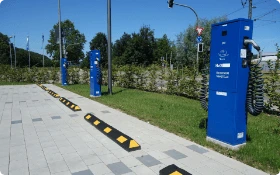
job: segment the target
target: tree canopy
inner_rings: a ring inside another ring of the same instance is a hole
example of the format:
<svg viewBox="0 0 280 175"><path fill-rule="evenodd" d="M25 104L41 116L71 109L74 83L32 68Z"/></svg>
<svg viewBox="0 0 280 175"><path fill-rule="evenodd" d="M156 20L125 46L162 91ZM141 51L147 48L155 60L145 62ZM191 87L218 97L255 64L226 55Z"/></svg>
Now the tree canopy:
<svg viewBox="0 0 280 175"><path fill-rule="evenodd" d="M68 61L70 61L74 63L79 63L79 60L84 57L83 49L86 42L85 36L78 31L80 30L75 29L74 23L69 20L66 20L61 22L61 29L63 33L64 38L65 48L66 49L68 54L67 55ZM47 55L48 54L54 58L54 60L59 60L60 55L59 48L59 42L57 42L57 37L55 31L58 27L58 23L53 26L53 27L50 31L50 37L46 46Z"/></svg>
<svg viewBox="0 0 280 175"><path fill-rule="evenodd" d="M107 45L107 38L105 33L99 32L98 32L95 37L94 36L90 43L90 50L94 50L95 49L100 50L101 58L101 63L102 67L107 67L108 62Z"/></svg>
<svg viewBox="0 0 280 175"><path fill-rule="evenodd" d="M189 25L189 26L185 31L180 33L177 37L176 46L177 52L177 56L176 61L182 64L187 65L191 65L196 63L197 47L197 40L196 42L197 33L194 25ZM203 32L201 36L203 38L204 48L204 52L203 52L199 54L199 58L205 58L207 57L207 52L210 48L211 36L211 25L215 23L221 22L227 20L227 18L225 17L217 17L219 18L214 18L209 20L207 19L200 19L199 23L200 27L204 28ZM201 59L200 60L200 64L201 66L203 60Z"/></svg>
<svg viewBox="0 0 280 175"><path fill-rule="evenodd" d="M154 34L154 30L149 27L144 25L140 29L138 33L134 33L130 34L125 33L117 40L113 46L113 63L119 65L131 64L144 65L148 65L160 61L160 58L168 53L169 54L171 50L172 44L165 34L162 38L155 38Z"/></svg>
<svg viewBox="0 0 280 175"><path fill-rule="evenodd" d="M15 56L14 47L13 43L11 43L9 42L9 38L8 36L3 34L0 31L0 64L10 65L11 64L10 53L10 48L11 46L12 65L14 68L14 60ZM17 56L16 65L18 67L25 67L29 66L29 56L28 51L25 50L20 48L16 48L16 58ZM43 65L43 55L30 51L30 64L31 68L33 66L42 67ZM52 62L46 55L44 58L46 67L51 66L52 66Z"/></svg>

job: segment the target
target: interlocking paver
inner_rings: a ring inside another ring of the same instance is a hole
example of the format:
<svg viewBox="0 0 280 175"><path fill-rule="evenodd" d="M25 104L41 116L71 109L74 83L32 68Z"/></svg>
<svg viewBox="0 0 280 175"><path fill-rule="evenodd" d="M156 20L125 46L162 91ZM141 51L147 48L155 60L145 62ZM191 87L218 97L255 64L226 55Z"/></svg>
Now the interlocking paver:
<svg viewBox="0 0 280 175"><path fill-rule="evenodd" d="M74 158L66 160L66 164L67 164L69 168L72 173L83 171L88 169L88 168L81 158L79 157L74 157Z"/></svg>
<svg viewBox="0 0 280 175"><path fill-rule="evenodd" d="M205 149L196 145L191 145L186 147L188 147L188 148L192 150L201 154L207 153L209 151Z"/></svg>
<svg viewBox="0 0 280 175"><path fill-rule="evenodd" d="M50 163L58 161L62 161L63 159L62 155L60 153L57 153L53 154L46 154L45 156L48 163Z"/></svg>
<svg viewBox="0 0 280 175"><path fill-rule="evenodd" d="M85 171L75 172L77 173L72 173L72 175L93 175L93 173L89 170L83 170Z"/></svg>
<svg viewBox="0 0 280 175"><path fill-rule="evenodd" d="M97 164L96 164L88 166L90 170L91 170L93 174L98 174L96 175L101 174L111 173L111 170L103 163L99 163Z"/></svg>
<svg viewBox="0 0 280 175"><path fill-rule="evenodd" d="M159 174L152 171L152 170L147 167L143 165L138 165L140 166L131 167L131 170L137 174L138 175L144 175L142 174L149 175L155 175Z"/></svg>
<svg viewBox="0 0 280 175"><path fill-rule="evenodd" d="M22 120L15 120L10 122L12 123L10 124L18 124L22 123Z"/></svg>
<svg viewBox="0 0 280 175"><path fill-rule="evenodd" d="M65 161L61 160L63 161L57 161L50 163L48 163L49 168L51 173L56 173L60 172L67 171L69 170L67 165Z"/></svg>
<svg viewBox="0 0 280 175"><path fill-rule="evenodd" d="M57 99L49 98L49 94L37 86L31 85L26 85L19 91L15 91L14 86L0 87L0 171L5 174L18 174L22 175L26 174L77 175L82 175L89 169L94 174L102 174L106 175L121 174L129 175L158 174L160 169L171 164L174 164L195 175L210 174L259 174L261 175L265 173L215 152L207 149L174 134L170 133L116 110L53 85L45 85L50 89L65 97L71 97L75 103L79 105L83 110L75 113L67 108ZM128 152L124 150L117 144L91 125L86 122L83 117L87 113L94 113L111 125L119 129L133 138L141 145L142 149L136 151ZM34 94L31 98L29 94Z"/></svg>
<svg viewBox="0 0 280 175"><path fill-rule="evenodd" d="M145 156L138 157L136 158L146 166L149 167L157 165L161 163L161 162L156 159L153 157L149 155L145 155Z"/></svg>
<svg viewBox="0 0 280 175"><path fill-rule="evenodd" d="M186 158L187 156L178 151L177 151L173 149L174 150L169 150L165 152L164 153L173 158L176 160L183 159L181 158Z"/></svg>
<svg viewBox="0 0 280 175"><path fill-rule="evenodd" d="M100 156L100 158L106 165L114 163L121 161L120 160L112 154L107 154Z"/></svg>
<svg viewBox="0 0 280 175"><path fill-rule="evenodd" d="M96 164L102 162L100 158L96 155L94 155L88 154L90 155L81 156L82 160L84 161L86 165L91 165Z"/></svg>
<svg viewBox="0 0 280 175"><path fill-rule="evenodd" d="M48 167L44 167L46 168L41 168L32 170L30 171L30 175L50 175L50 171Z"/></svg>
<svg viewBox="0 0 280 175"><path fill-rule="evenodd" d="M118 163L115 163L107 165L110 170L116 175L120 175L125 174L133 171L130 170L132 169L129 169L126 165L121 162L116 162Z"/></svg>
<svg viewBox="0 0 280 175"><path fill-rule="evenodd" d="M42 118L35 118L31 120L34 122L38 122L43 121Z"/></svg>
<svg viewBox="0 0 280 175"><path fill-rule="evenodd" d="M68 116L73 117L78 117L80 115L75 114L71 114Z"/></svg>

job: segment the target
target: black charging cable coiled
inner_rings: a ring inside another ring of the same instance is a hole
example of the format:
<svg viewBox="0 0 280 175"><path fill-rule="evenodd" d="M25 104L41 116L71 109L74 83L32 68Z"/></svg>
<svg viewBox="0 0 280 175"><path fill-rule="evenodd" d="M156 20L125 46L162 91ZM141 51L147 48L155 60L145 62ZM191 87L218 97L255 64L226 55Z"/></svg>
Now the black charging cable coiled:
<svg viewBox="0 0 280 175"><path fill-rule="evenodd" d="M101 70L99 66L96 67L97 73L97 83L101 85L102 83L102 74Z"/></svg>
<svg viewBox="0 0 280 175"><path fill-rule="evenodd" d="M264 82L262 76L263 76L262 72L262 68L257 65L251 66L250 67L249 81L248 83L247 96L246 101L247 105L247 109L250 114L254 116L256 116L260 114L263 110L264 106L264 99L263 95L264 93L263 88Z"/></svg>

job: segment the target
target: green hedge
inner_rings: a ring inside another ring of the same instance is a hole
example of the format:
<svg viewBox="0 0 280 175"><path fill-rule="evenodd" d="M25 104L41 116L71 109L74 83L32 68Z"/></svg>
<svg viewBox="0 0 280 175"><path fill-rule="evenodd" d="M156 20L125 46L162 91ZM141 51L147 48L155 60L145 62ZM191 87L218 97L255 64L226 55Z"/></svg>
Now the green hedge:
<svg viewBox="0 0 280 175"><path fill-rule="evenodd" d="M199 99L199 93L201 85L199 75L197 75L193 67L185 67L178 70L171 70L168 68L163 68L157 65L152 65L148 67L142 67L133 65L118 66L113 66L112 75L112 82L114 86L129 88L133 88L147 91L177 95L189 97L195 99ZM60 79L59 68L39 68L33 67L29 70L28 68L20 68L12 69L8 66L4 65L0 65L0 81L7 82L50 83L59 83ZM265 105L267 111L273 108L280 109L280 79L279 72L276 71L280 68L279 59L274 66L269 61L270 73L266 75L265 80L264 89L265 95L269 98ZM83 69L72 67L68 68L68 84L89 84L90 79L89 74L89 69ZM102 84L104 85L108 85L108 75L107 70L102 70L103 77Z"/></svg>

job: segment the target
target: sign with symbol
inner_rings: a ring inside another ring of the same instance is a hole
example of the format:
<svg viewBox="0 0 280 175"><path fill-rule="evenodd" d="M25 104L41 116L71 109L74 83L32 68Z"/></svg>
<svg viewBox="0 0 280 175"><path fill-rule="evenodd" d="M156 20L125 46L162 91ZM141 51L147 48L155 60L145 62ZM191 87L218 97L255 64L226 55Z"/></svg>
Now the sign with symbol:
<svg viewBox="0 0 280 175"><path fill-rule="evenodd" d="M201 43L203 41L201 36L198 36L196 39L198 43Z"/></svg>
<svg viewBox="0 0 280 175"><path fill-rule="evenodd" d="M203 30L205 29L201 27L197 27L196 30L199 37L201 35Z"/></svg>

